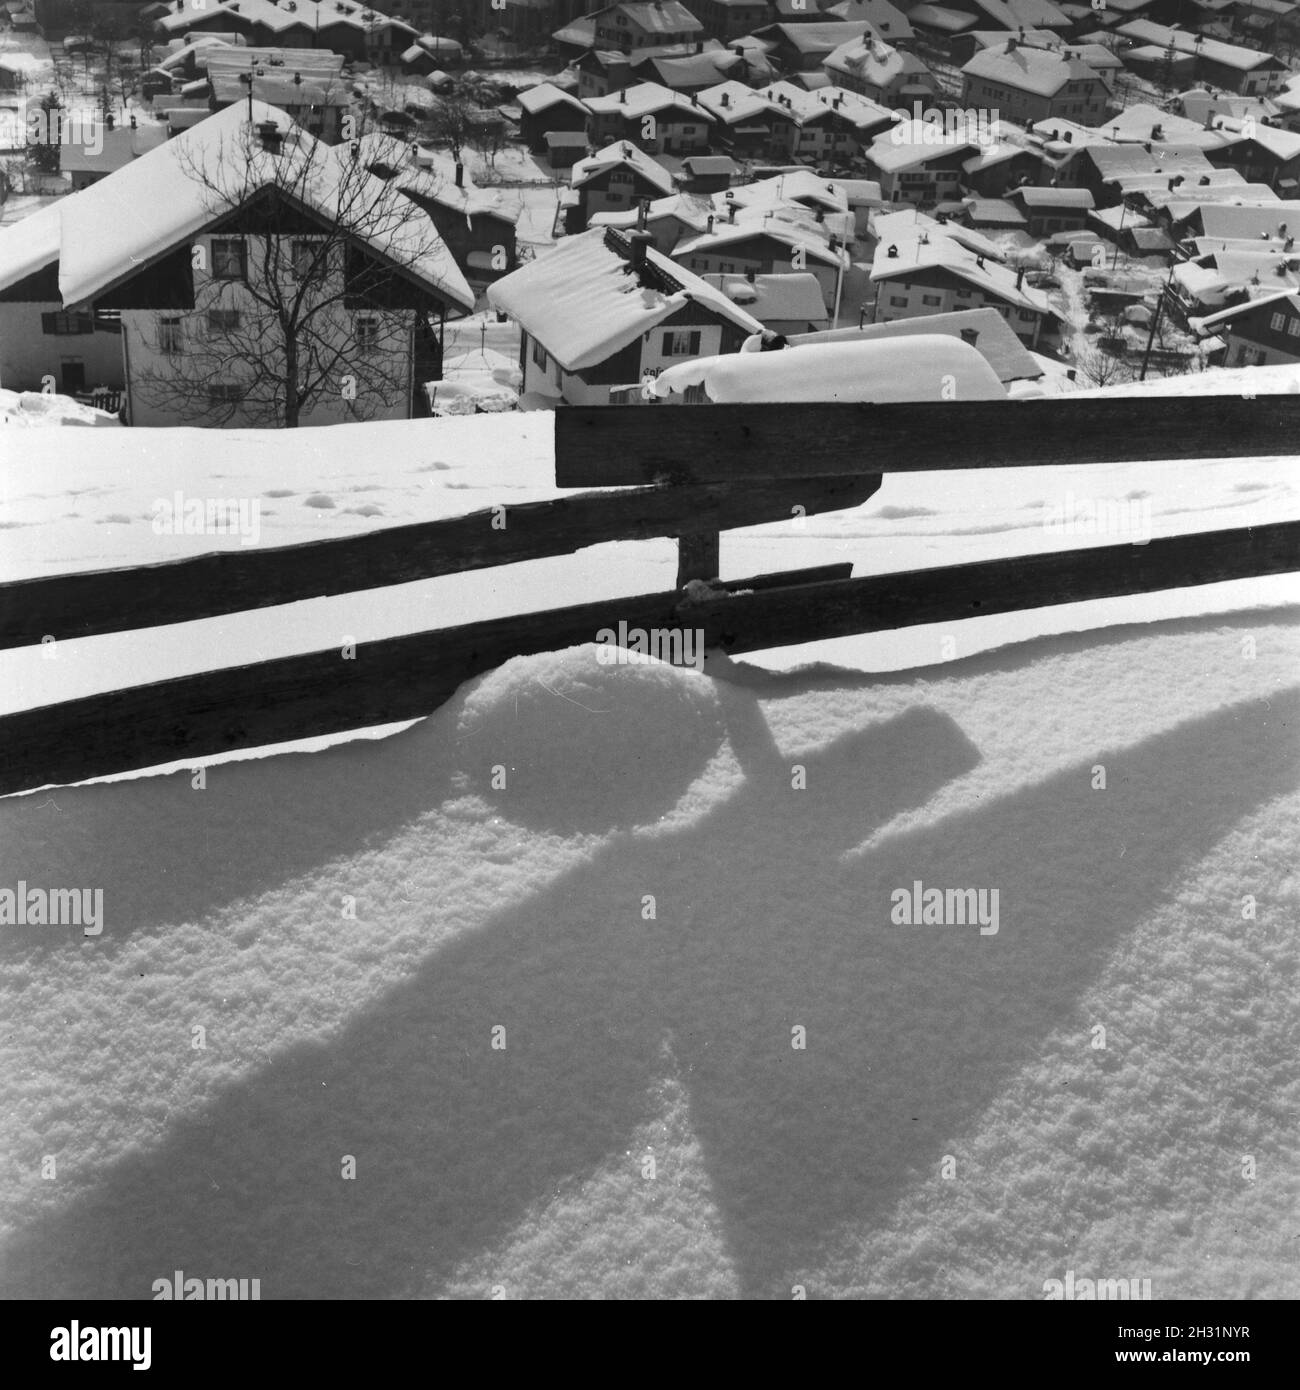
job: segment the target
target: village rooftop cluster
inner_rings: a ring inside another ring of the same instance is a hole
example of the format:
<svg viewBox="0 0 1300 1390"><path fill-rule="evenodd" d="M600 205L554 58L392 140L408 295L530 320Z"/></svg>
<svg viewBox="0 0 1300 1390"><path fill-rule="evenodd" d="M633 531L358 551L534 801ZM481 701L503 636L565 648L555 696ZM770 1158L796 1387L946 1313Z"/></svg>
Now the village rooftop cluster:
<svg viewBox="0 0 1300 1390"><path fill-rule="evenodd" d="M684 362L747 350L940 332L976 348L1010 394L1064 391L1147 375L1300 362L1300 17L1286 0L1241 0L1188 7L1165 0L1109 0L1099 7L1043 0L954 0L946 6L851 0L818 9L815 0L657 0L592 8L511 0L466 6L455 33L437 33L432 5L393 5L391 14L344 0L196 0L100 7L122 22L89 31L77 0L10 1L0 33L0 389L65 394L133 425L315 424L573 404L707 402L704 388L654 393L653 380ZM297 305L287 342L266 329Z"/></svg>

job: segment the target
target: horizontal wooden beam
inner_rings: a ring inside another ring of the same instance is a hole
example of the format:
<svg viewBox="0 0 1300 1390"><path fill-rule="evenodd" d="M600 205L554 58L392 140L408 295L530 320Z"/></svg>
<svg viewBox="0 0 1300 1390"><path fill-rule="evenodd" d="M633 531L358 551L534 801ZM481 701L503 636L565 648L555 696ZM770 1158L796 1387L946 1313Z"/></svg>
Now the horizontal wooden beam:
<svg viewBox="0 0 1300 1390"><path fill-rule="evenodd" d="M62 641L107 633L170 624L569 553L604 542L699 534L788 519L797 505L809 514L856 507L879 488L880 477L837 477L808 484L775 482L765 486L717 484L684 488L652 487L607 493L597 492L479 511L450 519L377 529L361 535L278 547L251 547L147 565L0 583L0 649L37 644L47 635Z"/></svg>
<svg viewBox="0 0 1300 1390"><path fill-rule="evenodd" d="M592 642L603 628L700 628L706 645L737 653L876 631L1290 571L1300 555L1300 521L1156 540L881 575L761 588L758 581L733 581L731 587L754 590L694 604L677 591L606 601L362 644L351 661L332 649L101 694L0 718L0 794L254 747L416 718L430 713L464 681L515 656Z"/></svg>
<svg viewBox="0 0 1300 1390"><path fill-rule="evenodd" d="M556 482L561 487L623 486L663 480L688 483L749 479L795 479L820 475L1086 464L1290 454L1300 451L1300 397L1279 395L1247 400L1237 396L1089 399L868 404L789 404L640 407L561 408L555 415Z"/></svg>

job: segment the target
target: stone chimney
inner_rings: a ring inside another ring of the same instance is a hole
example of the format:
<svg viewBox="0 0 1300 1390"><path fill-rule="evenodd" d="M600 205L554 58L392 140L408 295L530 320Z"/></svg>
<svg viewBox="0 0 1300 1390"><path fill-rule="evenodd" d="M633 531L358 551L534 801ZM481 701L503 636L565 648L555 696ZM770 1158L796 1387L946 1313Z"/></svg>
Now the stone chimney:
<svg viewBox="0 0 1300 1390"><path fill-rule="evenodd" d="M273 154L280 154L282 138L278 125L273 121L264 121L257 123L256 128L257 135L262 148L267 152Z"/></svg>
<svg viewBox="0 0 1300 1390"><path fill-rule="evenodd" d="M647 245L653 241L653 237L648 232L637 230L629 233L630 252L631 250L630 263L635 270L640 271L645 267Z"/></svg>

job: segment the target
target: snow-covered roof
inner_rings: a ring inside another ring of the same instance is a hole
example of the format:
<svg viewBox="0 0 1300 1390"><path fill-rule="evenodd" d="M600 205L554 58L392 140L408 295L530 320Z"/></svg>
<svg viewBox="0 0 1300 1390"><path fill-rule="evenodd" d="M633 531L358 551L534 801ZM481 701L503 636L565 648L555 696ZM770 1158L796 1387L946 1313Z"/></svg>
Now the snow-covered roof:
<svg viewBox="0 0 1300 1390"><path fill-rule="evenodd" d="M596 19L619 11L645 32L665 34L680 33L694 33L702 30L703 25L680 0L656 0L652 3L637 3L626 1L594 12L588 18Z"/></svg>
<svg viewBox="0 0 1300 1390"><path fill-rule="evenodd" d="M966 150L977 152L983 148L982 142L957 130L950 131L923 121L912 120L903 122L876 137L864 153L866 158L884 172L896 172L909 169L935 159Z"/></svg>
<svg viewBox="0 0 1300 1390"><path fill-rule="evenodd" d="M620 166L627 167L667 194L673 190L673 179L669 172L651 157L630 141L615 141L596 153L576 162L571 169L570 186L576 189L592 179Z"/></svg>
<svg viewBox="0 0 1300 1390"><path fill-rule="evenodd" d="M61 200L40 208L10 225L0 227L0 291L58 262L61 244Z"/></svg>
<svg viewBox="0 0 1300 1390"><path fill-rule="evenodd" d="M806 271L785 274L755 275L752 279L742 274L707 274L701 277L762 322L787 321L825 322L827 314L822 288L815 276Z"/></svg>
<svg viewBox="0 0 1300 1390"><path fill-rule="evenodd" d="M591 112L600 115L619 114L631 120L638 120L646 114L657 114L671 108L705 121L709 119L708 113L692 103L689 98L659 83L643 81L635 86L601 96L586 98L586 105Z"/></svg>
<svg viewBox="0 0 1300 1390"><path fill-rule="evenodd" d="M1042 96L1053 96L1069 82L1095 79L1099 75L1088 64L1076 58L1069 58L1054 49L1039 48L1019 43L1013 38L1001 46L984 49L975 54L960 70L969 77L979 77L998 84Z"/></svg>
<svg viewBox="0 0 1300 1390"><path fill-rule="evenodd" d="M60 168L64 173L82 172L111 173L163 143L167 137L167 130L160 124L143 124L136 128L122 127L102 131L98 150L93 150L85 144L64 145L60 151Z"/></svg>
<svg viewBox="0 0 1300 1390"><path fill-rule="evenodd" d="M887 43L914 38L915 32L903 10L886 0L840 0L840 3L830 6L822 12L829 16L843 21L866 21Z"/></svg>
<svg viewBox="0 0 1300 1390"><path fill-rule="evenodd" d="M578 371L603 361L693 301L752 334L762 331L762 324L716 288L649 247L645 249L646 271L641 278L632 266L630 240L614 229L596 227L569 238L489 287L487 294L490 305L518 321L567 371Z"/></svg>
<svg viewBox="0 0 1300 1390"><path fill-rule="evenodd" d="M699 92L698 97L700 104L717 120L726 125L735 125L776 115L783 119L793 121L797 116L775 100L735 79L729 79Z"/></svg>
<svg viewBox="0 0 1300 1390"><path fill-rule="evenodd" d="M259 187L277 183L277 172L287 160L302 174L289 180L309 210L327 218L334 216L349 154L346 146L330 148L301 130L284 111L255 100L251 104L253 125L272 123L285 137L280 155L263 151L248 124L249 104L240 103L215 114L82 191L61 199L60 292L65 305L84 303L195 235L221 214L220 193L205 187L204 177L233 198L250 195ZM475 298L450 252L429 226L411 220L361 238L372 253L392 260L407 277L469 309Z"/></svg>
<svg viewBox="0 0 1300 1390"><path fill-rule="evenodd" d="M929 76L929 70L923 61L915 55L892 47L868 32L842 44L831 52L823 61L823 67L833 78L836 73L843 73L874 86L888 88L900 78L910 75Z"/></svg>
<svg viewBox="0 0 1300 1390"><path fill-rule="evenodd" d="M969 214L973 222L993 226L1005 226L1024 227L1028 224L1022 212L1011 203L1003 199L972 198L966 202Z"/></svg>
<svg viewBox="0 0 1300 1390"><path fill-rule="evenodd" d="M896 123L900 118L892 108L887 108L857 92L837 85L827 85L808 93L803 110L804 121L815 115L819 106L829 108L841 119L861 130L881 125L886 121Z"/></svg>
<svg viewBox="0 0 1300 1390"><path fill-rule="evenodd" d="M1005 253L998 244L974 230L950 221L942 222L914 208L906 208L896 212L879 212L872 217L872 233L879 240L887 243L918 238L923 235L945 235L979 256L999 261L1005 260Z"/></svg>
<svg viewBox="0 0 1300 1390"><path fill-rule="evenodd" d="M1200 328L1211 330L1245 313L1254 311L1264 305L1277 305L1283 303L1300 314L1300 294L1297 294L1293 286L1261 296L1203 317L1200 321Z"/></svg>
<svg viewBox="0 0 1300 1390"><path fill-rule="evenodd" d="M732 188L726 201L733 201L741 207L755 207L781 203L797 202L824 209L829 212L846 212L849 204L842 184L821 178L811 170L800 169L788 173L776 175Z"/></svg>
<svg viewBox="0 0 1300 1390"><path fill-rule="evenodd" d="M1251 71L1263 65L1284 66L1273 54L1209 39L1189 31L1145 20L1136 20L1118 26L1117 32L1142 44L1153 46L1163 52L1171 47L1177 52L1201 58L1243 71Z"/></svg>
<svg viewBox="0 0 1300 1390"><path fill-rule="evenodd" d="M566 105L585 114L587 110L586 104L568 92L562 90L550 82L541 82L535 86L519 92L517 98L518 103L525 112L534 114L557 105Z"/></svg>
<svg viewBox="0 0 1300 1390"><path fill-rule="evenodd" d="M855 327L791 336L788 340L792 347L839 341L875 340L940 334L961 339L963 334L974 335L972 345L987 361L1002 382L1037 379L1043 375L1043 369L1033 353L1029 351L995 308L983 307Z"/></svg>
<svg viewBox="0 0 1300 1390"><path fill-rule="evenodd" d="M378 168L381 178L396 178L399 188L472 218L476 216L489 216L511 223L517 222L521 212L520 204L507 202L500 189L476 187L462 170L462 183L457 186L453 173L434 164L431 157L423 153L413 155L411 144L382 133L372 132L360 138L361 158L367 168Z"/></svg>
<svg viewBox="0 0 1300 1390"><path fill-rule="evenodd" d="M940 30L945 33L958 33L968 29L979 22L978 17L969 13L930 3L923 3L912 7L908 14L913 23Z"/></svg>
<svg viewBox="0 0 1300 1390"><path fill-rule="evenodd" d="M711 252L756 238L765 236L791 249L802 249L806 257L836 267L843 265L846 253L841 250L831 250L827 240L805 225L777 217L769 210L731 222L719 219L715 221L714 228L679 242L672 252L674 261L687 255Z"/></svg>
<svg viewBox="0 0 1300 1390"><path fill-rule="evenodd" d="M1279 237L1283 238L1300 233L1300 201L1279 201L1263 205L1208 204L1199 209L1203 235L1216 238Z"/></svg>
<svg viewBox="0 0 1300 1390"><path fill-rule="evenodd" d="M1060 208L1091 210L1096 204L1090 189L1083 188L1059 188L1028 186L1017 187L1007 195L1012 198L1020 199L1025 207Z"/></svg>
<svg viewBox="0 0 1300 1390"><path fill-rule="evenodd" d="M1024 284L1017 285L1017 272L993 260L980 256L947 234L946 226L940 232L910 239L881 240L876 249L870 279L875 282L908 277L921 270L944 269L978 288L986 295L1016 307L1051 316L1056 316L1045 294Z"/></svg>
<svg viewBox="0 0 1300 1390"><path fill-rule="evenodd" d="M855 401L883 402L954 399L947 389L955 385L955 398L965 401L1007 398L999 378L977 349L955 337L924 334L898 341L831 341L778 351L748 351L699 359L668 368L654 381L654 393L662 397L701 384L712 402Z"/></svg>
<svg viewBox="0 0 1300 1390"><path fill-rule="evenodd" d="M785 41L801 54L808 56L828 54L867 33L871 26L864 20L852 21L779 23L758 28L754 31L757 36Z"/></svg>

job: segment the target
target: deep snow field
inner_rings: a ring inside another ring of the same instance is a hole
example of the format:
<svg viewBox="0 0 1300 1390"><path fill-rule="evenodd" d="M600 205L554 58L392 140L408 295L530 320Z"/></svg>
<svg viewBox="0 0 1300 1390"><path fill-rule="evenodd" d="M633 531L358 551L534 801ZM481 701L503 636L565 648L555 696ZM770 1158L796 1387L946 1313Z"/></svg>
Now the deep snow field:
<svg viewBox="0 0 1300 1390"><path fill-rule="evenodd" d="M592 646L511 662L392 737L209 765L202 790L185 771L0 799L0 883L104 888L103 935L50 927L0 927L0 1296L146 1298L170 1274L261 1279L262 1297L837 1297L1041 1298L1050 1278L1150 1278L1154 1298L1295 1298L1300 918L1300 584L1289 575L792 649L694 670L599 663ZM215 539L153 535L149 499L172 494L264 496L263 543L293 541L548 494L549 418L447 420L426 426L339 427L260 440L192 431L27 432L4 466L4 577L164 558ZM1148 500L1153 535L1296 517L1295 460L894 476L858 511L753 529L723 540L724 575L853 558L860 573L1127 539L1044 532L1044 509L1073 494ZM673 546L656 541L182 628L60 644L57 662L9 652L0 665L6 709L213 664L511 610L672 587ZM891 921L892 895L915 884L998 891L998 929ZM363 427L382 448L329 448Z"/></svg>

